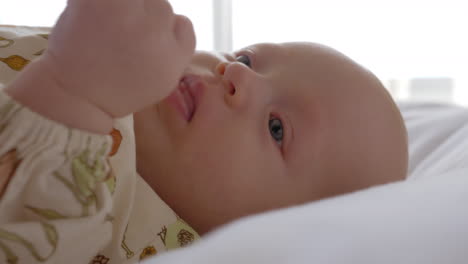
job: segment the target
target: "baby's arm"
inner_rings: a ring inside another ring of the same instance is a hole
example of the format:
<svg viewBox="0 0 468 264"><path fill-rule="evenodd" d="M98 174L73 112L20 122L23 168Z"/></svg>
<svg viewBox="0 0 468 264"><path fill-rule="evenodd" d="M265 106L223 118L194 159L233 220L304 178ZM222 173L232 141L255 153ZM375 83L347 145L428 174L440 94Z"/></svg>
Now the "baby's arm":
<svg viewBox="0 0 468 264"><path fill-rule="evenodd" d="M6 89L7 93L16 100L37 112L52 119L73 127L103 134L110 132L113 118L122 117L135 112L166 97L175 86L182 72L187 65L194 51L195 41L192 25L187 18L174 14L170 5L166 0L99 0L69 0L67 8L63 13L49 38L49 46L40 59L26 68L25 72Z"/></svg>
<svg viewBox="0 0 468 264"><path fill-rule="evenodd" d="M28 65L23 73L0 94L0 263L87 263L101 250L106 247L112 237L112 176L109 172L107 157L112 144L110 136L89 133L83 130L105 134L110 131L113 118L127 115L165 97L175 85L194 48L193 32L189 21L173 14L166 0L100 0L69 0L69 5L59 21L50 38L49 46L42 58Z"/></svg>
<svg viewBox="0 0 468 264"><path fill-rule="evenodd" d="M58 122L69 127L102 134L106 134L110 132L113 121L111 116L95 105L84 99L70 94L60 87L53 75L49 69L47 60L41 59L40 60L30 63L14 82L6 88L7 94L18 102L26 106L35 112Z"/></svg>
<svg viewBox="0 0 468 264"><path fill-rule="evenodd" d="M0 91L0 184L0 246L0 263L83 263L87 263L111 240L112 224L112 197L107 182L114 180L109 173L107 158L112 143L110 137L72 129L47 119L19 104Z"/></svg>

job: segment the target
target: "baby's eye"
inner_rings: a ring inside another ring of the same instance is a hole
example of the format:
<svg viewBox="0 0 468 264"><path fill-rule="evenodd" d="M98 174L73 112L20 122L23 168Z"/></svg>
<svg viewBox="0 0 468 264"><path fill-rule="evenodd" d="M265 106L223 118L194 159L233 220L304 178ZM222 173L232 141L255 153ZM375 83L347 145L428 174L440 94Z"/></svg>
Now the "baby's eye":
<svg viewBox="0 0 468 264"><path fill-rule="evenodd" d="M281 146L283 138L283 126L282 122L279 118L272 116L269 121L269 127L270 133L274 140Z"/></svg>
<svg viewBox="0 0 468 264"><path fill-rule="evenodd" d="M244 64L250 68L251 68L251 63L250 58L246 55L241 55L237 57L236 56L236 60L239 62Z"/></svg>

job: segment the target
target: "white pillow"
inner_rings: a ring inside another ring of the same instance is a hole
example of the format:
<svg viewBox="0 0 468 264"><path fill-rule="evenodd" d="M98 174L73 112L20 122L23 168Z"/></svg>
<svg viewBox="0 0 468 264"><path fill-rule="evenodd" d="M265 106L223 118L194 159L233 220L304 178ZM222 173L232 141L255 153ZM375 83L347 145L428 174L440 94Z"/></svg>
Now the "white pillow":
<svg viewBox="0 0 468 264"><path fill-rule="evenodd" d="M400 103L399 106L406 123L409 139L409 155L410 159L409 168L409 179L412 180L419 178L437 176L451 170L458 168L468 168L468 110L464 108L456 106L432 103Z"/></svg>
<svg viewBox="0 0 468 264"><path fill-rule="evenodd" d="M372 264L379 263L409 263L468 263L468 167L468 111L461 108L429 104L400 104L409 131L410 145L410 178L406 181L380 186L349 194L292 208L275 211L241 219L207 236L203 240L188 248L168 253L143 263L204 263L253 263L325 263L329 264L346 263Z"/></svg>

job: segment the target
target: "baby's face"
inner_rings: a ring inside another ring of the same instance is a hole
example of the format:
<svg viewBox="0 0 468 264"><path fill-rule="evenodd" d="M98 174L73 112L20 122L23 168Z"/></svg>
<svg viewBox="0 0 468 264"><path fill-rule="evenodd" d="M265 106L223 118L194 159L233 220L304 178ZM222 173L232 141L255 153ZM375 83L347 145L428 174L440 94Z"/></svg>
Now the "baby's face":
<svg viewBox="0 0 468 264"><path fill-rule="evenodd" d="M256 44L233 54L196 53L179 86L166 100L135 114L138 171L153 189L184 219L202 234L235 218L267 210L299 204L373 185L403 178L406 170L406 141L400 116L389 96L370 74L335 51L318 45L306 43ZM385 175L369 175L384 169ZM382 137L391 143L381 142Z"/></svg>

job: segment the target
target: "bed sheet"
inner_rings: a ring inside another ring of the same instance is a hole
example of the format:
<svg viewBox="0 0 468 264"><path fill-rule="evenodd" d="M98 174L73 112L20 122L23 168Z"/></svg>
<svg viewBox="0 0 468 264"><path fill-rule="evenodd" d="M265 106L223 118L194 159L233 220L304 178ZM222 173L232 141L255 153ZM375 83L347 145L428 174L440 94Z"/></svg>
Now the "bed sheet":
<svg viewBox="0 0 468 264"><path fill-rule="evenodd" d="M266 213L241 219L210 234L198 243L190 247L162 255L144 262L153 264L192 263L325 263L329 264L346 263L374 264L379 263L468 263L468 209L466 205L468 201L468 110L458 107L435 104L399 103L408 129L410 158L409 177L404 181L375 187L349 194L300 206Z"/></svg>

